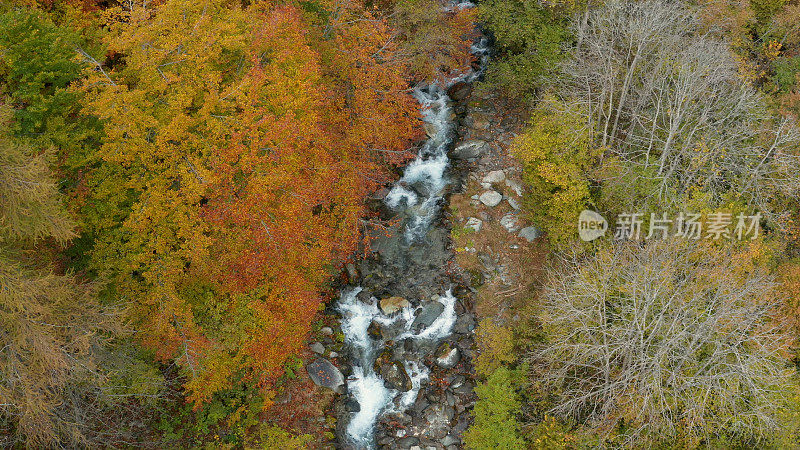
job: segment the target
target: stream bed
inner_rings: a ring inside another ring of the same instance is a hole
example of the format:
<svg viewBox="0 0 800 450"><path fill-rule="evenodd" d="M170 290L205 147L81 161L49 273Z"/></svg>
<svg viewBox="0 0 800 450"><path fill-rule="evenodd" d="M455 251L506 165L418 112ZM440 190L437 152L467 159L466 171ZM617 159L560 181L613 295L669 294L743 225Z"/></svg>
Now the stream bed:
<svg viewBox="0 0 800 450"><path fill-rule="evenodd" d="M470 83L479 77L488 54L487 40L482 37L471 48L479 63L465 74L438 83L417 86L414 90L428 134L417 155L383 200L385 209L396 225L373 240L370 256L358 262L359 285L343 287L335 308L340 317L350 372L346 382L347 394L340 403L338 440L342 448L409 448L416 445L444 448L459 446L461 433L467 424L469 399L473 394L465 363L471 349L474 318L456 295L458 287L447 271L453 259L449 230L441 216L451 179L449 153L456 139L456 114L448 90L457 84ZM474 7L470 2L455 2L453 8Z"/></svg>

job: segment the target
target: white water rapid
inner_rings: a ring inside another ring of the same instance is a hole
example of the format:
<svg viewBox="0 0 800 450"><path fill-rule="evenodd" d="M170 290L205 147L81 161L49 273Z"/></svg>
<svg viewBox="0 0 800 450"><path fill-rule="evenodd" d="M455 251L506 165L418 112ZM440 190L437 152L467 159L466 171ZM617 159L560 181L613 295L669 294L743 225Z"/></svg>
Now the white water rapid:
<svg viewBox="0 0 800 450"><path fill-rule="evenodd" d="M415 402L423 382L428 378L430 370L424 363L408 360L402 363L410 380L411 389L401 392L387 387L380 376L372 367L387 341L398 342L408 339L433 345L448 336L457 318L455 306L457 300L449 290L435 300L442 304L441 313L426 326L414 329L413 322L424 306L410 305L390 315L383 314L375 297L363 300L362 287L353 287L342 292L337 307L346 344L351 350L352 373L347 382L348 393L358 402L359 410L350 414L346 431L348 444L361 448L373 448L375 425L382 414L403 411ZM444 201L443 192L449 181L446 174L449 164L447 152L455 136L455 116L446 89L460 81L471 82L480 75L480 71L471 71L442 83L419 86L414 89L414 97L418 100L429 138L422 146L415 160L406 167L403 176L391 189L385 200L386 204L399 216L407 218L400 245L411 246L424 239ZM480 59L482 68L488 53L487 40L483 38L472 46L472 52ZM373 323L385 330L381 338L371 336L369 329ZM447 9L474 7L470 2L453 2Z"/></svg>

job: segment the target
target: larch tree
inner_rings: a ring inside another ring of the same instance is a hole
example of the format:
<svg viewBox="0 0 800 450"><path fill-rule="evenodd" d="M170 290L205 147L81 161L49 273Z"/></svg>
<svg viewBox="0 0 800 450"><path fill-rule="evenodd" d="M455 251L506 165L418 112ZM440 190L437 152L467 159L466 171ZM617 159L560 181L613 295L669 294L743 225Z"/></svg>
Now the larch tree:
<svg viewBox="0 0 800 450"><path fill-rule="evenodd" d="M69 275L55 275L47 257L48 243L63 244L74 236L74 225L67 212L51 172L49 155L13 141L8 135L0 136L0 418L10 429L3 432L0 442L5 446L26 445L30 447L79 446L88 444L88 430L98 410L92 406L106 380L101 361L105 342L120 333L120 323L114 310L99 305L94 285L86 284ZM8 108L3 105L1 122L5 128L9 122Z"/></svg>

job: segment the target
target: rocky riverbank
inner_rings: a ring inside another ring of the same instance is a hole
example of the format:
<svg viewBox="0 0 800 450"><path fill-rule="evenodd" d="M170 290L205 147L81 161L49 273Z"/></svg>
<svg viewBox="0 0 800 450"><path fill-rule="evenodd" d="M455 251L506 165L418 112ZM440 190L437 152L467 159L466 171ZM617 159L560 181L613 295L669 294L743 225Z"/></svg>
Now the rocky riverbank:
<svg viewBox="0 0 800 450"><path fill-rule="evenodd" d="M363 342L380 342L378 354L367 354L357 339L344 345L331 338L333 349L320 342L311 343L310 349L321 356L306 367L314 382L338 393L345 392L346 380L350 380L349 393L338 397L335 403L337 447L425 448L454 449L463 447L463 433L470 424L470 411L475 401L475 373L471 364L476 350L474 330L485 286L512 287L514 283L525 283L508 254L525 246L537 245L539 231L525 222L520 206L523 194L519 168L506 152L519 126L495 99L476 93L472 83L461 81L448 86L445 102L433 106L453 130L446 130L449 165L442 176L448 179L440 198L424 191L437 183L398 183L392 191L385 190L372 205L382 220L371 224L371 255L347 267L348 286L359 286L344 290L336 312L355 319L355 323L345 322L347 336L363 335ZM399 191L398 202L426 196L451 207L444 209L438 207L423 235L408 238L409 225L421 214L411 203L398 211L386 206ZM372 412L381 416L368 442L353 442L353 428L362 427ZM428 126L430 140L434 142L443 130ZM369 368L347 365L365 359L373 362ZM332 328L327 335L341 335L341 331ZM365 376L365 371L376 374L372 378Z"/></svg>

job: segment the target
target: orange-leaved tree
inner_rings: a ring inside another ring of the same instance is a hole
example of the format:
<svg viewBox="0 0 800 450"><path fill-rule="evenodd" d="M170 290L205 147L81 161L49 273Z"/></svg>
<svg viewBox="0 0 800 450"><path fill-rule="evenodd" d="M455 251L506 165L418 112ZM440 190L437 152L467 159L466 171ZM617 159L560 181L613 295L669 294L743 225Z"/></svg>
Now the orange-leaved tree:
<svg viewBox="0 0 800 450"><path fill-rule="evenodd" d="M372 17L357 2L343 6L322 0L315 9L292 2L255 2L243 10L238 2L170 0L153 5L128 4L109 13L108 62L90 67L85 84L88 111L103 120L106 136L99 155L102 162L91 178L95 209L87 226L97 238L93 255L96 268L109 276L119 297L128 300L142 341L164 359L174 359L183 367L191 400L199 404L240 378L255 382L268 394L286 359L301 350L311 322L322 303L322 290L337 265L353 251L358 243L364 197L390 178L391 166L409 158L408 147L419 131L416 104L409 94L406 66L390 54L395 50L386 21Z"/></svg>

